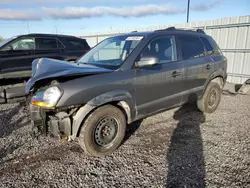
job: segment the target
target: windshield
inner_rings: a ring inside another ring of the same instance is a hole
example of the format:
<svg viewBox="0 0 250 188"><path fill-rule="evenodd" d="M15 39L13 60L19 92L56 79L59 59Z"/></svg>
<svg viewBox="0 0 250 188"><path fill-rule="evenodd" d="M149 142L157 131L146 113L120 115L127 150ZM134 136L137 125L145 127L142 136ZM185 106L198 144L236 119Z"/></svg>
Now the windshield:
<svg viewBox="0 0 250 188"><path fill-rule="evenodd" d="M85 55L79 59L77 63L82 64L90 64L98 66L114 68L119 67L137 46L139 44L143 37L141 36L118 36L110 38L109 38L103 41L97 45L97 46L92 49Z"/></svg>

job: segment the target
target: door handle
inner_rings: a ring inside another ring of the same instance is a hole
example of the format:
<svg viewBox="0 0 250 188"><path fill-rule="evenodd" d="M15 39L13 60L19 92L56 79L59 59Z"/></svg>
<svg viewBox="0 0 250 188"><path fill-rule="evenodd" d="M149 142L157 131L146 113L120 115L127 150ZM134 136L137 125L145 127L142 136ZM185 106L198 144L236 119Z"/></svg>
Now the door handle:
<svg viewBox="0 0 250 188"><path fill-rule="evenodd" d="M180 73L182 72L175 71L172 72L172 77L176 77L182 74Z"/></svg>
<svg viewBox="0 0 250 188"><path fill-rule="evenodd" d="M207 70L211 69L211 65L209 64L207 64L206 67Z"/></svg>

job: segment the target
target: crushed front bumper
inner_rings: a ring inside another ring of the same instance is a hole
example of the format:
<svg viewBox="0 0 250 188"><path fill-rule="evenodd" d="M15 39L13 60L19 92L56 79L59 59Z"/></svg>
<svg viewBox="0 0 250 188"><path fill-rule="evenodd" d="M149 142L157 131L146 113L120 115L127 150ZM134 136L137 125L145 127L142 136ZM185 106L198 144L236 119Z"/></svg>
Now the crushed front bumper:
<svg viewBox="0 0 250 188"><path fill-rule="evenodd" d="M71 134L72 125L71 120L67 113L63 112L56 113L50 110L50 111L44 109L38 106L30 104L30 114L32 125L33 123L33 128L36 129L43 134L47 135L49 133L53 135L55 137L62 138L69 137Z"/></svg>

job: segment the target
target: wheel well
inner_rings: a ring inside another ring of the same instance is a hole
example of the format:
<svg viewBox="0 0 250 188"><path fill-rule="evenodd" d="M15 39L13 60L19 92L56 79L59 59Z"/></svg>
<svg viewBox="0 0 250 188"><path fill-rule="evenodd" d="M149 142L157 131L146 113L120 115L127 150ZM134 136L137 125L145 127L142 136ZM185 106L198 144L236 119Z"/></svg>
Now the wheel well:
<svg viewBox="0 0 250 188"><path fill-rule="evenodd" d="M222 90L223 88L225 83L224 82L223 77L219 76L218 76L214 78L210 81L213 82L218 83L220 86Z"/></svg>
<svg viewBox="0 0 250 188"><path fill-rule="evenodd" d="M131 113L129 105L124 101L113 101L109 103L106 104L110 104L120 109L123 113L125 115L126 121L128 124L131 123Z"/></svg>
<svg viewBox="0 0 250 188"><path fill-rule="evenodd" d="M209 81L207 81L207 84L206 82L205 87L202 94L199 98L200 98L204 95L205 91L207 88L210 82L214 82L219 84L221 89L223 89L225 83L223 77L221 76L217 76L215 77Z"/></svg>
<svg viewBox="0 0 250 188"><path fill-rule="evenodd" d="M128 124L131 123L132 119L131 121L131 111L129 105L124 101L110 101L112 102L105 103L100 106L99 106L92 110L89 114L93 112L95 110L102 106L110 104L108 105L112 105L116 107L121 110L124 114L126 119L126 121Z"/></svg>
<svg viewBox="0 0 250 188"><path fill-rule="evenodd" d="M122 111L125 117L127 123L130 124L131 122L131 113L129 105L124 101L110 101L112 102L105 103L92 109L93 110L89 111L87 115L83 118L82 123L87 119L89 115L99 108L106 105L112 105L116 107ZM80 131L80 126L78 131L77 129L77 134L76 134L78 138Z"/></svg>

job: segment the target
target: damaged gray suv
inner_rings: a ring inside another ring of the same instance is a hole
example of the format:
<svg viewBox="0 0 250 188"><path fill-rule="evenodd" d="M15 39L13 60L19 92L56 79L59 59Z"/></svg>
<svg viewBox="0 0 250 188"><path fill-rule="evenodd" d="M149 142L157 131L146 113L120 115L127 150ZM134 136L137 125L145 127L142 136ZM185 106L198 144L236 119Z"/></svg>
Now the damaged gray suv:
<svg viewBox="0 0 250 188"><path fill-rule="evenodd" d="M149 32L134 32L108 38L101 42L84 55L74 64L52 59L44 58L34 60L32 66L32 76L26 85L26 92L30 99L30 112L33 125L45 134L50 134L60 138L66 138L70 141L77 139L81 147L88 155L97 156L102 156L110 154L120 146L124 138L127 125L154 114L191 102L196 102L199 110L205 113L213 113L217 108L220 102L222 89L227 77L227 60L223 55L218 46L211 36L206 35L203 30L182 30L173 27Z"/></svg>

